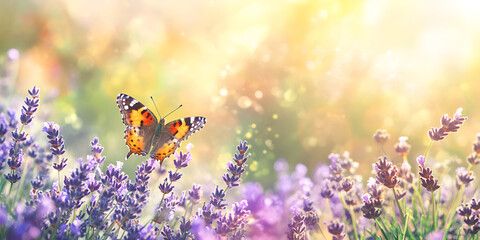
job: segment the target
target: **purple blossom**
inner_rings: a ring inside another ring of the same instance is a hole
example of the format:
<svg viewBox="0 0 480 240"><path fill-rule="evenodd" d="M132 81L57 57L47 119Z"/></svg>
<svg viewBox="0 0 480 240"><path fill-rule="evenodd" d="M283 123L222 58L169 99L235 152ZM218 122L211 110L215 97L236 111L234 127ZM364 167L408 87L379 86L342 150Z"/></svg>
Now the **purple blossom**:
<svg viewBox="0 0 480 240"><path fill-rule="evenodd" d="M418 156L416 160L417 162L421 167L421 168L425 168L425 161L426 161L424 156L420 155L421 156Z"/></svg>
<svg viewBox="0 0 480 240"><path fill-rule="evenodd" d="M382 129L378 129L374 135L373 136L374 140L378 143L383 145L384 144L387 142L390 137L390 136L387 131L387 130Z"/></svg>
<svg viewBox="0 0 480 240"><path fill-rule="evenodd" d="M371 197L371 195L367 193L362 197L363 199L364 204L361 208L364 217L368 219L373 219L377 218L381 215L382 211L381 210L382 204L381 200L377 199Z"/></svg>
<svg viewBox="0 0 480 240"><path fill-rule="evenodd" d="M31 95L32 99L27 97L25 101L25 106L22 106L20 119L23 125L27 125L32 121L35 116L33 114L36 112L39 105L39 98L38 100L39 94L39 89L38 89L34 86L33 90L28 90L29 94Z"/></svg>
<svg viewBox="0 0 480 240"><path fill-rule="evenodd" d="M463 121L467 120L467 117L461 117L463 109L462 108L458 108L456 112L453 117L453 118L448 117L448 115L446 114L442 116L441 120L442 128L446 130L448 132L456 132L460 127L459 125L463 124Z"/></svg>
<svg viewBox="0 0 480 240"><path fill-rule="evenodd" d="M376 169L376 175L377 173L376 180L380 183L381 183L386 187L390 188L394 188L395 186L399 181L397 177L398 171L397 167L392 164L389 162L387 162L387 157L382 157L384 158L379 158L379 163L378 161L375 165Z"/></svg>
<svg viewBox="0 0 480 240"><path fill-rule="evenodd" d="M12 184L15 183L21 179L21 176L16 172L14 173L9 173L5 174L5 179L11 182Z"/></svg>
<svg viewBox="0 0 480 240"><path fill-rule="evenodd" d="M468 117L461 117L463 108L458 108L452 119L447 115L449 114L444 114L441 119L440 121L442 126L439 128L432 128L428 133L429 137L433 140L435 141L439 141L445 138L448 134L448 132L456 132L467 118Z"/></svg>
<svg viewBox="0 0 480 240"><path fill-rule="evenodd" d="M328 232L331 234L333 239L339 240L344 239L346 235L343 231L344 231L344 225L342 224L336 220L335 220L333 221L332 221L328 224L327 225L326 223Z"/></svg>
<svg viewBox="0 0 480 240"><path fill-rule="evenodd" d="M15 154L14 149L13 147L11 148L10 149L9 154L10 158L7 161L7 163L10 169L14 170L20 167L22 163L24 156L22 149L19 149Z"/></svg>
<svg viewBox="0 0 480 240"><path fill-rule="evenodd" d="M53 163L53 168L58 171L62 171L66 166L66 163L68 159L66 158L61 158L63 159L59 160L59 163Z"/></svg>
<svg viewBox="0 0 480 240"><path fill-rule="evenodd" d="M407 156L411 148L411 146L406 142L408 139L408 137L402 136L403 137L399 137L399 142L394 145L394 148L398 155L402 156Z"/></svg>
<svg viewBox="0 0 480 240"><path fill-rule="evenodd" d="M159 186L160 191L165 194L169 194L174 188L175 187L171 185L171 181L170 183L167 178L165 178L163 184L162 182Z"/></svg>
<svg viewBox="0 0 480 240"><path fill-rule="evenodd" d="M212 193L211 196L210 204L216 208L217 209L224 209L226 206L225 202L224 204L226 194L224 190L223 189L219 189L219 187L217 184L215 192Z"/></svg>
<svg viewBox="0 0 480 240"><path fill-rule="evenodd" d="M181 174L177 172L173 173L170 169L169 174L169 178L170 182L174 182L180 179L182 175L183 174Z"/></svg>
<svg viewBox="0 0 480 240"><path fill-rule="evenodd" d="M463 185L464 185L468 186L470 182L472 182L474 179L473 174L472 172L468 172L465 170L461 168L459 169L457 169L457 180Z"/></svg>
<svg viewBox="0 0 480 240"><path fill-rule="evenodd" d="M304 217L300 212L294 210L293 216L290 221L288 225L288 229L286 233L288 239L290 240L305 239L306 227L304 223L305 218Z"/></svg>
<svg viewBox="0 0 480 240"><path fill-rule="evenodd" d="M193 204L197 204L199 201L202 195L201 185L193 185L192 190L188 191L189 196L191 201Z"/></svg>
<svg viewBox="0 0 480 240"><path fill-rule="evenodd" d="M473 151L478 154L480 154L480 133L477 133L475 141L473 143Z"/></svg>
<svg viewBox="0 0 480 240"><path fill-rule="evenodd" d="M182 153L180 150L179 154L177 151L175 154L175 158L173 162L174 162L175 167L179 170L188 166L188 164L192 159L191 152L190 154L190 149L193 148L193 144L189 143L186 148L187 150L187 152L186 153Z"/></svg>

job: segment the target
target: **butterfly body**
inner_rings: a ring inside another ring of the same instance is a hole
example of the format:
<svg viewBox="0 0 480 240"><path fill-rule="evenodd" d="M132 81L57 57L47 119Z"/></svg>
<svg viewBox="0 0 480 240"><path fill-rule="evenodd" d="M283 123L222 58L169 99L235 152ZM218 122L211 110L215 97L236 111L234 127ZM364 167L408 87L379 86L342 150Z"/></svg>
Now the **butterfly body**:
<svg viewBox="0 0 480 240"><path fill-rule="evenodd" d="M168 158L180 146L181 142L203 127L206 122L206 118L198 116L178 119L165 124L165 118L161 118L159 122L155 115L146 107L141 103L132 97L125 94L119 94L117 97L117 104L122 115L122 120L126 127L124 136L126 143L130 150L126 157L127 159L132 153L138 155L145 156L150 152L150 157L158 160L162 163L164 159Z"/></svg>

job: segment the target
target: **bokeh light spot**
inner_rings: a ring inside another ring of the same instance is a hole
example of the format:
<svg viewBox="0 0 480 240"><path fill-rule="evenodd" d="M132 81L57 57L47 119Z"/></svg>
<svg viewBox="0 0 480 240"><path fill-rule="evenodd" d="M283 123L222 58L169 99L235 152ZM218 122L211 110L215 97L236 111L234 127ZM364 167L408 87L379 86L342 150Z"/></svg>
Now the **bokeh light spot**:
<svg viewBox="0 0 480 240"><path fill-rule="evenodd" d="M293 102L297 99L297 95L292 89L288 89L288 90L284 92L284 99L289 102Z"/></svg>
<svg viewBox="0 0 480 240"><path fill-rule="evenodd" d="M254 123L252 123L251 126L251 128L256 128L256 124Z"/></svg>
<svg viewBox="0 0 480 240"><path fill-rule="evenodd" d="M257 92L256 90L254 94L255 96L255 97L259 99L263 97L263 92L259 90L257 90Z"/></svg>
<svg viewBox="0 0 480 240"><path fill-rule="evenodd" d="M221 72L221 76L224 77L227 75L227 71L226 70L222 70Z"/></svg>
<svg viewBox="0 0 480 240"><path fill-rule="evenodd" d="M316 137L309 137L307 142L308 146L313 147L316 145L318 141Z"/></svg>
<svg viewBox="0 0 480 240"><path fill-rule="evenodd" d="M221 88L219 92L221 96L226 96L228 94L228 90L224 88L222 88L222 90Z"/></svg>
<svg viewBox="0 0 480 240"><path fill-rule="evenodd" d="M252 102L250 98L246 96L242 96L238 98L237 103L237 104L240 108L245 109L249 108L252 104Z"/></svg>
<svg viewBox="0 0 480 240"><path fill-rule="evenodd" d="M306 65L307 69L312 70L314 70L316 66L316 63L312 61L308 61Z"/></svg>
<svg viewBox="0 0 480 240"><path fill-rule="evenodd" d="M278 119L278 114L273 114L272 117L274 119Z"/></svg>
<svg viewBox="0 0 480 240"><path fill-rule="evenodd" d="M248 139L252 138L252 133L251 132L247 132L245 135L246 138Z"/></svg>
<svg viewBox="0 0 480 240"><path fill-rule="evenodd" d="M271 139L267 139L266 141L265 139L265 145L271 150L273 150L274 146L273 148L273 141Z"/></svg>
<svg viewBox="0 0 480 240"><path fill-rule="evenodd" d="M250 170L253 171L257 171L258 169L258 161L255 161L255 160L251 162L249 166Z"/></svg>

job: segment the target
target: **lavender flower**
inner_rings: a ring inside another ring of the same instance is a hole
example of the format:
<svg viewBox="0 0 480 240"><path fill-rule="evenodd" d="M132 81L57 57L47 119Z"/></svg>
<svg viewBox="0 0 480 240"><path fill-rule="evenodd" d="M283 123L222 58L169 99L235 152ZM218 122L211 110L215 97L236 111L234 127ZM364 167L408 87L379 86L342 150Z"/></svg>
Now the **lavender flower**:
<svg viewBox="0 0 480 240"><path fill-rule="evenodd" d="M242 173L244 172L247 166L245 163L247 161L250 156L250 154L246 155L245 154L249 147L248 146L246 141L242 142L241 140L240 143L237 147L239 154L234 154L234 158L233 159L235 163L235 164L229 162L227 166L228 166L227 170L229 173L223 175L222 177L228 188L232 188L239 185L241 178Z"/></svg>
<svg viewBox="0 0 480 240"><path fill-rule="evenodd" d="M190 200L194 205L198 203L202 195L201 185L193 185L192 190L188 191L189 196Z"/></svg>
<svg viewBox="0 0 480 240"><path fill-rule="evenodd" d="M344 231L344 225L335 220L336 221L332 221L328 224L326 224L327 226L328 231L332 236L332 240L340 240L344 239L346 235L343 231Z"/></svg>
<svg viewBox="0 0 480 240"><path fill-rule="evenodd" d="M378 162L374 164L376 171L377 177L376 175L376 180L380 183L381 183L386 187L390 188L394 188L395 186L399 181L397 177L398 171L397 167L392 164L391 162L387 162L387 157L382 157L384 158L379 158L379 162Z"/></svg>
<svg viewBox="0 0 480 240"><path fill-rule="evenodd" d="M26 98L25 103L26 106L23 106L21 110L22 115L21 113L20 119L23 125L28 125L32 121L35 116L33 114L36 112L39 105L39 91L41 91L34 86L33 90L28 90L28 91L32 98Z"/></svg>
<svg viewBox="0 0 480 240"><path fill-rule="evenodd" d="M447 114L443 115L440 121L442 126L439 128L432 128L428 133L430 138L435 141L439 141L445 138L448 134L448 132L456 132L467 118L468 117L461 117L463 109L462 108L458 108L456 112L453 117L454 118L449 118Z"/></svg>
<svg viewBox="0 0 480 240"><path fill-rule="evenodd" d="M390 137L390 136L387 131L388 130L382 129L378 129L374 135L373 136L374 140L378 143L383 145L384 144L387 142Z"/></svg>
<svg viewBox="0 0 480 240"><path fill-rule="evenodd" d="M367 193L362 197L364 202L364 204L361 208L364 217L369 219L373 219L377 218L381 215L382 211L381 210L382 204L381 200L377 199L371 197L371 195Z"/></svg>
<svg viewBox="0 0 480 240"><path fill-rule="evenodd" d="M471 175L473 174L472 172L468 172L462 168L458 169L457 170L457 181L462 185L468 186L470 182L472 182L474 179L475 178Z"/></svg>
<svg viewBox="0 0 480 240"><path fill-rule="evenodd" d="M306 229L304 222L304 217L300 214L302 213L297 212L294 210L293 216L288 225L287 238L287 239L291 240L295 240L306 239L305 233Z"/></svg>
<svg viewBox="0 0 480 240"><path fill-rule="evenodd" d="M408 137L402 136L403 137L399 137L399 142L394 145L394 148L398 155L402 156L407 156L411 148L411 146L406 142L408 139Z"/></svg>
<svg viewBox="0 0 480 240"><path fill-rule="evenodd" d="M163 183L159 185L159 187L160 191L164 194L169 194L174 188L175 187L171 185L171 181L170 183L167 178L165 178Z"/></svg>
<svg viewBox="0 0 480 240"><path fill-rule="evenodd" d="M471 234L473 235L477 234L480 230L479 212L474 209L467 203L468 204L462 203L461 207L457 208L457 214L461 216L462 216L464 224L464 229L467 234ZM475 207L479 207L476 205L478 205L474 198L471 203L475 203Z"/></svg>
<svg viewBox="0 0 480 240"><path fill-rule="evenodd" d="M190 149L193 148L193 144L189 143L186 148L187 149L187 153L182 153L180 150L180 153L175 152L175 158L177 158L173 161L175 166L177 170L179 170L188 166L188 164L192 159L191 152L190 154Z"/></svg>

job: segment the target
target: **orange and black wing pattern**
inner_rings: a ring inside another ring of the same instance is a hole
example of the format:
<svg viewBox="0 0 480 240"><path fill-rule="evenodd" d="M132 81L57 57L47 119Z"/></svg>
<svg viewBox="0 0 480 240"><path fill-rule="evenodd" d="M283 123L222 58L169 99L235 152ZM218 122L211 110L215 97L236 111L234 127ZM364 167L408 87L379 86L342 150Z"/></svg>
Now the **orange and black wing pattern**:
<svg viewBox="0 0 480 240"><path fill-rule="evenodd" d="M189 137L194 133L202 129L206 122L206 118L202 117L191 117L175 120L166 124L152 150L151 157L158 160L162 163L164 159L169 157L180 146L181 142Z"/></svg>
<svg viewBox="0 0 480 240"><path fill-rule="evenodd" d="M124 134L125 141L130 150L126 157L127 159L132 153L144 156L149 152L151 147L153 138L155 133L155 129L158 124L157 119L151 111L141 103L132 97L125 94L119 94L117 98L117 104L122 115L122 120L126 127Z"/></svg>

